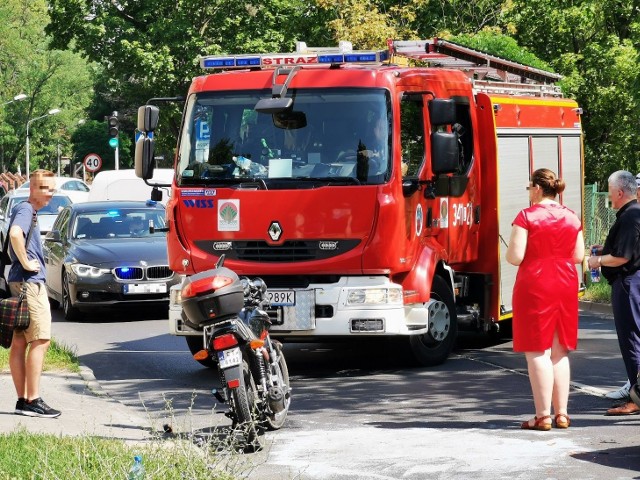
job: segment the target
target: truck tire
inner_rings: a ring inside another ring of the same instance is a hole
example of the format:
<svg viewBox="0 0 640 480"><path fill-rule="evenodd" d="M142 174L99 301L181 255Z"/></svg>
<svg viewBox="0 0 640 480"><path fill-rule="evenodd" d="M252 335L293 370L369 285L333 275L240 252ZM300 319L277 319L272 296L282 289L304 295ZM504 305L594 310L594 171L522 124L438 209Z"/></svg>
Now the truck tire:
<svg viewBox="0 0 640 480"><path fill-rule="evenodd" d="M203 338L201 334L196 336L185 336L185 340L192 355L193 355L203 349ZM209 356L206 360L195 360L203 366L209 368L217 368L217 362L215 361Z"/></svg>
<svg viewBox="0 0 640 480"><path fill-rule="evenodd" d="M441 364L447 359L455 344L457 336L457 317L454 300L453 293L443 278L436 275L433 280L431 292L431 298L439 303L434 305L435 313L430 321L428 333L409 337L412 354L416 362L423 366L433 366Z"/></svg>

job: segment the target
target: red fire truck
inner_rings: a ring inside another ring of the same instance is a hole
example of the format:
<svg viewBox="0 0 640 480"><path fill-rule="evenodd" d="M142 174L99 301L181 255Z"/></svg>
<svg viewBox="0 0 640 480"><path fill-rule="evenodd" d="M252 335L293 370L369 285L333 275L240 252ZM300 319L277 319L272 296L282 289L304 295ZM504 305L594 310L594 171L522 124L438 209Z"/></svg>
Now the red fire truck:
<svg viewBox="0 0 640 480"><path fill-rule="evenodd" d="M193 80L186 99L176 156L171 198L167 206L169 263L171 269L186 276L211 268L222 253L226 256L225 265L242 275L263 277L269 287L273 336L292 341L322 340L351 337L405 337L416 360L424 366L443 362L453 348L459 329L489 332L511 316L511 298L516 269L503 259L513 220L519 210L529 205L526 188L533 170L544 166L558 172L568 186L559 200L582 216L583 154L580 108L554 85L560 76L437 39L424 41L390 42L388 50L354 52L346 42L335 49L309 49L301 42L295 53L213 56L201 58L202 67L213 71ZM149 177L153 169L153 132L157 127L158 107L147 105L140 108L138 126L142 133L136 145L136 170L141 177ZM179 289L173 290L169 331L185 337L193 352L202 349L201 337L180 309Z"/></svg>

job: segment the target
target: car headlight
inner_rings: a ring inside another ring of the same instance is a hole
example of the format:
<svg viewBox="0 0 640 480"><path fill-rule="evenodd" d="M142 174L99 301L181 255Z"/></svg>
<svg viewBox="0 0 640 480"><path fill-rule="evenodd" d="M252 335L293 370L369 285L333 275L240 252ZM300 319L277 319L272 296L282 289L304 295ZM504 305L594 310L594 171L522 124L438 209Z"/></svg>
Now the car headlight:
<svg viewBox="0 0 640 480"><path fill-rule="evenodd" d="M402 295L402 290L399 288L361 288L357 289L349 289L347 297L347 305L377 305L396 304L401 305L403 300Z"/></svg>
<svg viewBox="0 0 640 480"><path fill-rule="evenodd" d="M91 277L96 278L101 276L101 275L110 273L112 271L109 269L105 269L83 264L72 264L71 267L72 271L79 277Z"/></svg>

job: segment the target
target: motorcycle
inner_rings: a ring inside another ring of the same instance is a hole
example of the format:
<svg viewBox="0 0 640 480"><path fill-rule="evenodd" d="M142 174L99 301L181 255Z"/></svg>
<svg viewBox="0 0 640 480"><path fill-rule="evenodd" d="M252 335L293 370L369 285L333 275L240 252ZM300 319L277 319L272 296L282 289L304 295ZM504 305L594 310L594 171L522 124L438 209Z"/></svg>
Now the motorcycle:
<svg viewBox="0 0 640 480"><path fill-rule="evenodd" d="M232 421L232 428L244 435L245 451L255 451L260 449L259 437L265 430L276 430L281 428L285 421L291 401L291 392L288 370L281 343L270 338L269 331L271 322L266 310L269 305L266 282L259 278L240 277L232 270L223 266L224 260L223 254L214 268L194 275L185 280L181 292L183 309L189 324L203 330L203 349L193 355L196 360L211 359L217 363L222 389L212 391L217 400L230 406L227 415Z"/></svg>

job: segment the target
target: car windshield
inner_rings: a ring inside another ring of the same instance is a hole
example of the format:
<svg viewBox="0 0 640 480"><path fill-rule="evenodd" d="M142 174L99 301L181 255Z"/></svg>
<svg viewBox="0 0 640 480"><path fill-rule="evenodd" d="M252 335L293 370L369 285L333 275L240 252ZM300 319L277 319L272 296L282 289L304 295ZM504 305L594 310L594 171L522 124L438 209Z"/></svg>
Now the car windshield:
<svg viewBox="0 0 640 480"><path fill-rule="evenodd" d="M292 107L285 111L272 114L258 113L254 108L259 100L270 96L270 91L208 92L191 96L188 102L180 141L178 179L179 185L245 185L252 182L265 188L311 188L329 183L342 185L381 184L390 179L391 123L391 111L388 91L381 89L333 88L329 89L290 89L287 95L293 99Z"/></svg>
<svg viewBox="0 0 640 480"><path fill-rule="evenodd" d="M76 217L73 226L72 238L85 239L132 238L159 236L165 236L166 232L158 232L150 233L150 227L157 229L165 227L164 211L157 209L127 208L78 213Z"/></svg>
<svg viewBox="0 0 640 480"><path fill-rule="evenodd" d="M54 195L51 200L48 204L37 211L38 215L57 215L63 208L72 203L70 199L66 196L62 195L58 196ZM12 213L14 209L20 202L27 201L28 197L24 196L15 196L10 202L9 208Z"/></svg>

